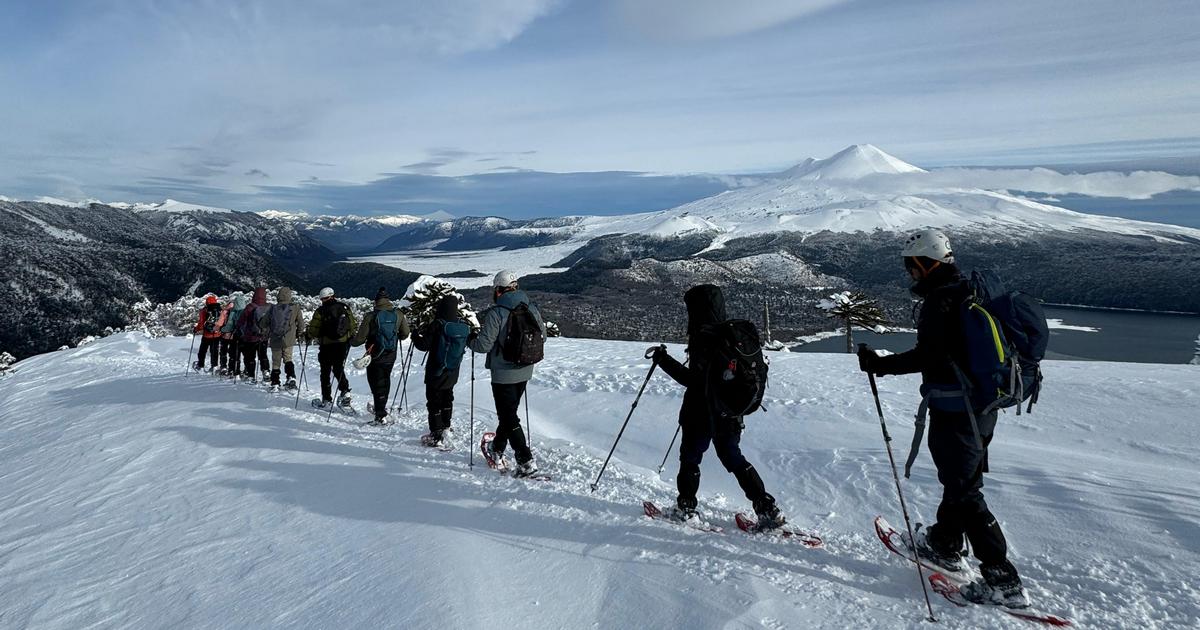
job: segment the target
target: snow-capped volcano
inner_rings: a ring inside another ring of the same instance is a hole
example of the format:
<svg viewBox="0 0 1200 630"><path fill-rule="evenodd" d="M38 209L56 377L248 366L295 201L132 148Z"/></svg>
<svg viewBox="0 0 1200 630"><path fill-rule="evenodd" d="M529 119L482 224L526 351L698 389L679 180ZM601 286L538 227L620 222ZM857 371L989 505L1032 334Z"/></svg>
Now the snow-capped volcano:
<svg viewBox="0 0 1200 630"><path fill-rule="evenodd" d="M720 233L712 246L716 247L736 238L775 232L815 233L823 231L840 232L907 231L930 226L960 231L1011 233L1088 230L1169 240L1200 240L1200 230L1196 229L1080 213L1023 198L1005 191L946 186L926 176L928 172L869 145L853 145L824 160L809 160L757 186L732 190L648 216L646 223L655 227L653 233L659 236L672 217L689 217L689 226L700 220L714 226Z"/></svg>
<svg viewBox="0 0 1200 630"><path fill-rule="evenodd" d="M786 178L814 181L821 180L853 180L877 174L922 173L927 171L890 155L871 144L861 144L850 146L828 158L821 160L810 158L783 173Z"/></svg>

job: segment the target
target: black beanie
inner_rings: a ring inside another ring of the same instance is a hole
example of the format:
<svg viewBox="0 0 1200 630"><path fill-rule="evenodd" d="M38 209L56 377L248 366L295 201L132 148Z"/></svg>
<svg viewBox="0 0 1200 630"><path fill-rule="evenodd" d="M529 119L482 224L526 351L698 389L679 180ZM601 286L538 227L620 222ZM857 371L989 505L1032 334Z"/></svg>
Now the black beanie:
<svg viewBox="0 0 1200 630"><path fill-rule="evenodd" d="M377 292L375 298L376 300L385 299L389 299L388 293L385 287L380 287Z"/></svg>

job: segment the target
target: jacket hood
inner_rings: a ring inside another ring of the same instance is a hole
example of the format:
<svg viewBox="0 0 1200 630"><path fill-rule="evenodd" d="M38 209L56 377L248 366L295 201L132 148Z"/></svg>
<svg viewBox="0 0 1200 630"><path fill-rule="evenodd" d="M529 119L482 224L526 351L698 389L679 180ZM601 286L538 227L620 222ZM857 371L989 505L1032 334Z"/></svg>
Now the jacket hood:
<svg viewBox="0 0 1200 630"><path fill-rule="evenodd" d="M267 302L267 289L264 287L259 287L255 289L253 298L252 303L259 305L265 305Z"/></svg>
<svg viewBox="0 0 1200 630"><path fill-rule="evenodd" d="M460 319L459 310L459 300L456 296L448 295L441 298L436 306L435 313L435 317L448 322Z"/></svg>
<svg viewBox="0 0 1200 630"><path fill-rule="evenodd" d="M234 298L233 305L234 310L244 310L248 303L249 303L249 299L243 295L239 295Z"/></svg>
<svg viewBox="0 0 1200 630"><path fill-rule="evenodd" d="M293 291L288 287L282 287L278 290L277 297L277 303L282 304L288 304L292 302Z"/></svg>
<svg viewBox="0 0 1200 630"><path fill-rule="evenodd" d="M724 297L719 287L709 284L702 284L689 289L684 295L684 299L688 313L688 332L689 336L694 334L703 326L720 322L727 319Z"/></svg>
<svg viewBox="0 0 1200 630"><path fill-rule="evenodd" d="M375 300L375 308L378 310L394 310L394 306L392 302L386 297L382 297Z"/></svg>
<svg viewBox="0 0 1200 630"><path fill-rule="evenodd" d="M496 304L507 308L512 309L522 303L529 304L529 299L526 293L521 290L514 290L503 294L496 300Z"/></svg>

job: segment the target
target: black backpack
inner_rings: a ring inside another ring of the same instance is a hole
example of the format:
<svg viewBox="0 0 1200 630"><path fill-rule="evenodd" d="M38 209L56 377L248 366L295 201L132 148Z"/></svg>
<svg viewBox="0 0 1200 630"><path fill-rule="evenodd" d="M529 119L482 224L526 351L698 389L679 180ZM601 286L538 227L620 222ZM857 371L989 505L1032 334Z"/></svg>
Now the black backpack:
<svg viewBox="0 0 1200 630"><path fill-rule="evenodd" d="M701 330L705 345L709 350L707 357L708 365L704 368L705 390L706 398L714 415L723 418L734 418L750 414L761 408L768 380L768 364L762 352L762 346L757 328L751 321L735 319L706 326Z"/></svg>
<svg viewBox="0 0 1200 630"><path fill-rule="evenodd" d="M507 361L519 366L526 366L536 364L544 358L544 334L536 319L525 303L521 303L509 311L507 334L501 344L501 355Z"/></svg>
<svg viewBox="0 0 1200 630"><path fill-rule="evenodd" d="M322 307L326 310L322 315L320 330L320 337L327 339L343 339L350 333L350 311L348 306L340 302L334 302L328 307Z"/></svg>
<svg viewBox="0 0 1200 630"><path fill-rule="evenodd" d="M214 333L217 329L217 325L220 315L221 307L217 304L209 304L205 306L206 314L204 328L204 333Z"/></svg>

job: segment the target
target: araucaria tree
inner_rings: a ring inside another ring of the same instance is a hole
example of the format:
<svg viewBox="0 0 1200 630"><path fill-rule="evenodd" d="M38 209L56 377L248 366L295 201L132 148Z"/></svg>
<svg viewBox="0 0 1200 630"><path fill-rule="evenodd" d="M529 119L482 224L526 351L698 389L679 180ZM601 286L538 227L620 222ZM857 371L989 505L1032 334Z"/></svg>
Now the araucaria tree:
<svg viewBox="0 0 1200 630"><path fill-rule="evenodd" d="M817 303L817 308L826 312L829 317L839 320L846 330L847 352L854 353L854 348L852 331L855 326L882 334L886 332L888 323L878 301L870 298L864 293L860 291L851 292L845 291L821 300Z"/></svg>
<svg viewBox="0 0 1200 630"><path fill-rule="evenodd" d="M400 308L407 314L411 326L416 330L434 320L437 304L447 295L455 297L458 301L459 314L473 330L479 330L480 326L475 312L465 298L449 283L442 279L422 275L408 287Z"/></svg>

